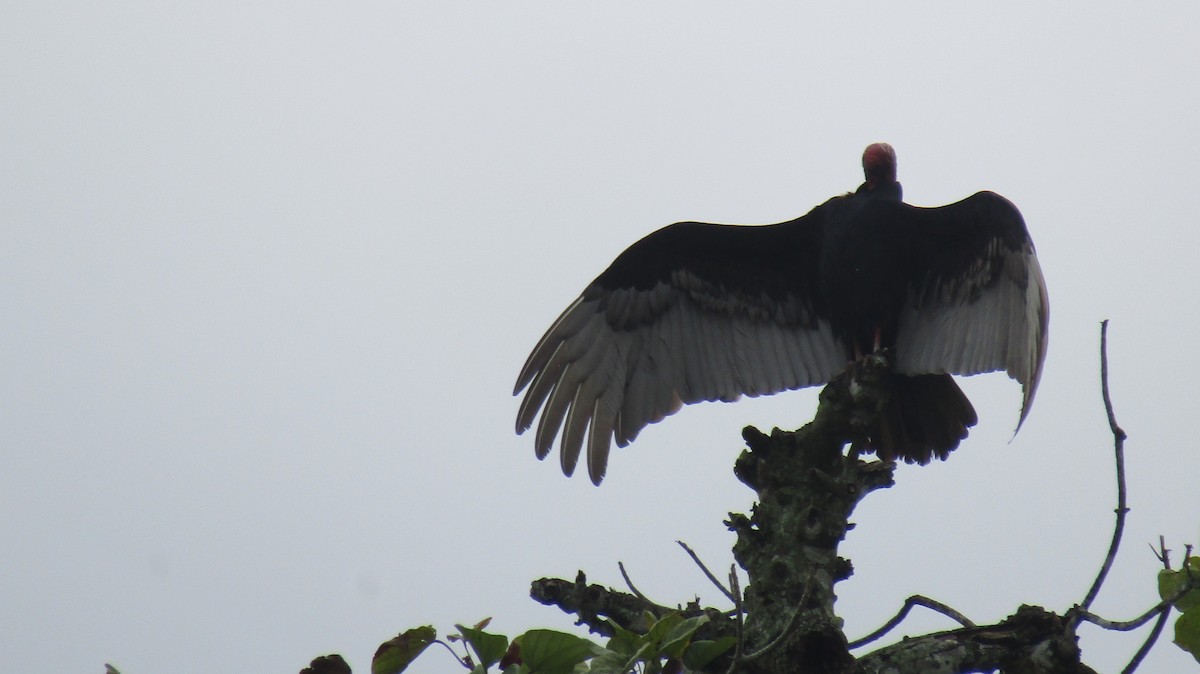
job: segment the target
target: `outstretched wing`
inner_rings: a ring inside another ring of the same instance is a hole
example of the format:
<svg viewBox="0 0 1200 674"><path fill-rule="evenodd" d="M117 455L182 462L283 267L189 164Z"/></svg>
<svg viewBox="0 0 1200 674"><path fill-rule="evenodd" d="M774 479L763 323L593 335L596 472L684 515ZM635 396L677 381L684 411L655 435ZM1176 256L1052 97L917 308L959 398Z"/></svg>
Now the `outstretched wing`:
<svg viewBox="0 0 1200 674"><path fill-rule="evenodd" d="M680 409L681 404L767 394L823 383L844 366L846 356L822 315L816 295L821 212L819 208L803 218L773 226L741 226L677 223L647 236L620 255L551 326L528 357L515 386L514 395L528 387L515 423L518 434L528 429L541 411L534 443L538 458L545 458L561 428L561 462L564 473L571 475L586 442L589 476L598 485L604 477L611 440L624 447L645 427Z"/></svg>
<svg viewBox="0 0 1200 674"><path fill-rule="evenodd" d="M1029 412L1038 385L1047 346L1049 303L1043 275L1023 219L1014 204L992 192L981 192L954 204L936 208L903 207L899 223L907 251L908 295L900 315L896 353L896 370L905 374L946 373L967 375L1002 370L1022 384L1024 397L1018 429Z"/></svg>

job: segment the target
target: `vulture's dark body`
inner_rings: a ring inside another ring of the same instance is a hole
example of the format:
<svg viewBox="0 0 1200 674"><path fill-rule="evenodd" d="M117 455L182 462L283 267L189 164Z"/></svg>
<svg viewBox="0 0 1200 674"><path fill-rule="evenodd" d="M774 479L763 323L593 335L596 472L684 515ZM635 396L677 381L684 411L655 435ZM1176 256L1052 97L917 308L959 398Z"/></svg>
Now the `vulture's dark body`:
<svg viewBox="0 0 1200 674"><path fill-rule="evenodd" d="M847 358L873 351L877 330L881 348L894 348L900 311L907 291L906 281L911 253L904 250L904 240L900 233L900 185L874 191L864 191L827 202L823 207L823 241L819 263L819 296L834 333L847 347Z"/></svg>

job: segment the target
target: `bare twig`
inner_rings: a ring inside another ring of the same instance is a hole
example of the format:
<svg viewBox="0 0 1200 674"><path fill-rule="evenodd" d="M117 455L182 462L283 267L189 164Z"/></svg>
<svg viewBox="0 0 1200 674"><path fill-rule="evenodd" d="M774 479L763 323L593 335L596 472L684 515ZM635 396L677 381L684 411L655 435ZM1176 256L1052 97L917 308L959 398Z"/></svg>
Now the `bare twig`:
<svg viewBox="0 0 1200 674"><path fill-rule="evenodd" d="M741 599L742 593L740 589L738 577L736 571L736 565L731 564L729 574L729 581L732 591L736 614L735 629L736 638L734 654L726 674L733 674L736 670L740 661L744 647L744 612Z"/></svg>
<svg viewBox="0 0 1200 674"><path fill-rule="evenodd" d="M1170 614L1171 608L1188 593L1200 587L1200 576L1192 576L1189 572L1186 576L1187 581L1174 593L1143 614L1129 621L1112 621L1096 616L1081 606L1071 610L1075 615L1074 621L1087 621L1106 629L1117 631L1129 631L1139 628L1157 616L1156 622L1143 644L1123 670L1121 674L1132 674L1155 644L1161 633ZM1165 546L1165 539L1160 536L1159 550L1155 550L1155 555L1163 564L1165 569L1170 570L1169 551ZM1185 557L1190 556L1191 546L1185 547Z"/></svg>
<svg viewBox="0 0 1200 674"><path fill-rule="evenodd" d="M1115 526L1109 548L1103 563L1081 606L1086 611L1094 602L1115 559L1123 533L1126 515L1129 510L1126 504L1126 493L1124 455L1123 447L1126 434L1117 423L1110 396L1108 379L1107 338L1108 321L1101 321L1101 376L1102 396L1111 432L1114 438L1114 447L1117 487L1117 501Z"/></svg>
<svg viewBox="0 0 1200 674"><path fill-rule="evenodd" d="M1118 441L1123 441L1127 436L1124 430L1119 427L1116 420L1109 392L1108 379L1107 340L1107 333L1108 319L1101 322L1101 361L1102 393L1110 428Z"/></svg>
<svg viewBox="0 0 1200 674"><path fill-rule="evenodd" d="M453 658L466 669L471 669L473 666L473 662L468 651L463 657L458 655L449 644L439 639L435 639L432 643L440 644L449 651ZM466 651L465 646L463 651Z"/></svg>
<svg viewBox="0 0 1200 674"><path fill-rule="evenodd" d="M1160 611L1156 622L1147 638L1139 649L1130 661L1122 671L1122 674L1133 674L1144 658L1155 644L1161 633L1170 614L1170 608L1168 607Z"/></svg>
<svg viewBox="0 0 1200 674"><path fill-rule="evenodd" d="M1169 607L1164 607L1159 613L1156 621L1147 638L1123 670L1121 674L1133 674L1150 649L1154 646L1161 633L1170 614ZM1158 550L1151 546L1152 552L1166 570L1171 571L1170 550L1166 548L1164 536L1160 535Z"/></svg>
<svg viewBox="0 0 1200 674"><path fill-rule="evenodd" d="M964 627L971 628L977 625L957 611L940 602L920 595L914 595L906 599L900 611L889 621L873 632L848 644L849 649L857 648L879 639L902 622L913 607L919 605L928 608L944 615L956 621Z"/></svg>
<svg viewBox="0 0 1200 674"><path fill-rule="evenodd" d="M697 554L685 543L680 540L676 540L677 544L681 546L687 553L702 571L711 583L715 585L726 597L737 604L739 601L731 591L722 584L711 572L699 558Z"/></svg>
<svg viewBox="0 0 1200 674"><path fill-rule="evenodd" d="M1083 609L1075 610L1074 615L1080 620L1089 622L1107 630L1118 631L1132 631L1147 623L1165 609L1170 607L1170 600L1164 600L1143 614L1131 620L1125 621L1117 621L1109 620Z"/></svg>
<svg viewBox="0 0 1200 674"><path fill-rule="evenodd" d="M1133 672L1156 641L1169 615L1171 607L1187 593L1200 586L1200 578L1189 576L1186 583L1174 593L1143 614L1129 621L1112 621L1099 617L1082 607L1073 610L1077 619L1093 623L1105 629L1117 631L1130 631L1138 628L1157 616L1158 620L1147 639L1124 670L1122 674L1129 674ZM1156 554L1166 569L1170 571L1169 551L1165 546L1165 540L1160 535L1160 547ZM1185 555L1190 555L1191 546L1185 546Z"/></svg>
<svg viewBox="0 0 1200 674"><path fill-rule="evenodd" d="M1130 631L1142 626L1159 613L1169 609L1186 594L1200 586L1200 577L1192 578L1174 593L1141 615L1129 621L1113 621L1102 618L1081 607L1074 608L1071 612L1075 614L1078 620L1083 620L1097 625L1105 629L1117 631Z"/></svg>
<svg viewBox="0 0 1200 674"><path fill-rule="evenodd" d="M1165 570L1171 570L1170 555L1171 550L1165 547L1165 537L1160 534L1159 548L1155 549L1152 545L1150 546L1153 554L1164 566Z"/></svg>
<svg viewBox="0 0 1200 674"><path fill-rule="evenodd" d="M629 590L638 598L651 603L649 599L635 587L626 571L626 570L622 562L618 561L618 566L621 574Z"/></svg>

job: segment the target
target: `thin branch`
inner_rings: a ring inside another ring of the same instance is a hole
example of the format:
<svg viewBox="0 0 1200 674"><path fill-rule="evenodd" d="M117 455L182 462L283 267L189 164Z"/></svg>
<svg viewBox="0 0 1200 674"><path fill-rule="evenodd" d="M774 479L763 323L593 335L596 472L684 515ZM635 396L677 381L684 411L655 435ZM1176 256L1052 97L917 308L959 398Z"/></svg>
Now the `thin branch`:
<svg viewBox="0 0 1200 674"><path fill-rule="evenodd" d="M1160 534L1159 548L1157 549L1150 545L1153 554L1163 565L1166 570L1171 570L1170 555L1171 550L1165 547L1165 537Z"/></svg>
<svg viewBox="0 0 1200 674"><path fill-rule="evenodd" d="M1170 608L1168 607L1160 611L1158 618L1148 637L1125 668L1122 670L1122 674L1133 674L1144 658L1155 644L1161 633L1170 614Z"/></svg>
<svg viewBox="0 0 1200 674"><path fill-rule="evenodd" d="M729 599L737 604L739 601L731 591L722 584L716 578L699 558L697 554L685 543L680 540L676 540L677 544L681 546L698 566L709 580L713 584Z"/></svg>
<svg viewBox="0 0 1200 674"><path fill-rule="evenodd" d="M977 625L957 611L938 601L919 595L914 595L906 599L900 611L890 620L873 632L848 644L848 649L855 649L878 639L901 623L913 607L918 605L928 608L944 615L954 620L964 627L971 628Z"/></svg>
<svg viewBox="0 0 1200 674"><path fill-rule="evenodd" d="M740 661L744 646L744 612L741 599L742 593L740 587L735 565L730 565L729 580L734 599L736 612L735 631L736 638L735 645L735 651L726 674L734 674Z"/></svg>
<svg viewBox="0 0 1200 674"><path fill-rule="evenodd" d="M1085 610L1081 609L1074 613L1077 619L1094 624L1104 629L1115 631L1132 631L1147 623L1165 609L1169 607L1170 601L1164 600L1145 613L1131 620L1125 621L1117 621L1109 620Z"/></svg>
<svg viewBox="0 0 1200 674"><path fill-rule="evenodd" d="M1114 438L1114 447L1117 487L1117 502L1115 526L1109 548L1103 563L1081 606L1086 611L1094 602L1115 559L1123 533L1126 515L1129 510L1126 504L1126 494L1124 452L1123 448L1126 432L1117 424L1109 391L1108 376L1107 341L1108 319L1101 322L1101 376L1102 396L1111 432Z"/></svg>
<svg viewBox="0 0 1200 674"><path fill-rule="evenodd" d="M440 644L449 651L453 658L466 669L471 669L473 665L471 661L469 653L460 657L452 648L449 644L439 639L435 639L432 643Z"/></svg>
<svg viewBox="0 0 1200 674"><path fill-rule="evenodd" d="M1164 599L1143 614L1129 621L1113 621L1102 618L1081 607L1070 610L1075 614L1077 619L1093 623L1105 629L1116 631L1130 631L1142 626L1159 613L1170 608L1186 594L1200 586L1200 577L1190 577L1189 582L1185 584L1170 596Z"/></svg>
<svg viewBox="0 0 1200 674"><path fill-rule="evenodd" d="M652 603L648 598L635 587L626 571L626 570L622 562L618 561L618 566L621 574L628 588L635 596L644 601Z"/></svg>
<svg viewBox="0 0 1200 674"><path fill-rule="evenodd" d="M1159 613L1156 621L1147 638L1123 670L1121 674L1133 674L1144 658L1155 644L1161 633L1170 614L1169 608L1164 608ZM1151 546L1152 552L1166 570L1171 571L1170 550L1166 548L1165 537L1160 534L1158 550Z"/></svg>
<svg viewBox="0 0 1200 674"><path fill-rule="evenodd" d="M1119 441L1123 441L1127 436L1124 430L1119 427L1116 420L1109 392L1108 379L1107 338L1107 333L1108 319L1101 322L1101 358L1102 394L1110 427L1114 435Z"/></svg>

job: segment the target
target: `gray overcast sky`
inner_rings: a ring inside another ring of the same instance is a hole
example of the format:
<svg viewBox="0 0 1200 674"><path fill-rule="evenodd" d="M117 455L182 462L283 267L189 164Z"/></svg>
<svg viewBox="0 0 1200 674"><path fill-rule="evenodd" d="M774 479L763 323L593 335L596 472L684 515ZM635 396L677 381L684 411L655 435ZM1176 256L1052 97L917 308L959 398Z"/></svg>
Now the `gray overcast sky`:
<svg viewBox="0 0 1200 674"><path fill-rule="evenodd" d="M586 569L595 581L618 585L621 559L641 589L663 603L719 599L673 542L684 538L715 568L728 565L733 538L719 522L753 497L730 473L743 425L797 427L812 416L815 391L688 408L614 453L603 488L534 460L531 438L513 436L512 383L528 351L553 318L629 243L676 219L753 223L786 220L860 183L859 153L877 139L895 145L908 202L934 206L991 188L1023 209L1045 270L1053 305L1049 357L1035 409L1014 441L1020 387L999 374L964 381L982 422L948 463L899 470L897 487L866 500L844 549L857 574L839 586L840 606L852 636L874 629L912 592L934 596L981 622L1000 619L1026 602L1061 611L1081 600L1108 544L1114 503L1110 443L1098 390L1098 321L1111 317L1112 382L1118 417L1127 430L1131 513L1123 551L1095 608L1111 618L1129 619L1156 602L1151 544L1162 533L1176 550L1199 538L1194 437L1197 315L1195 186L1200 175L1200 6L1196 3L870 3L809 9L793 3L663 2L170 2L51 3L11 0L0 6L0 460L0 660L10 672L98 672L107 660L126 672L296 672L316 655L338 651L363 673L377 644L409 626L494 619L496 631L570 626L568 618L527 600L529 580ZM1102 672L1117 672L1142 639L1084 628L1085 659ZM1165 637L1145 672L1195 671ZM430 650L417 672L454 671L446 654ZM947 621L920 615L911 630L949 629Z"/></svg>

